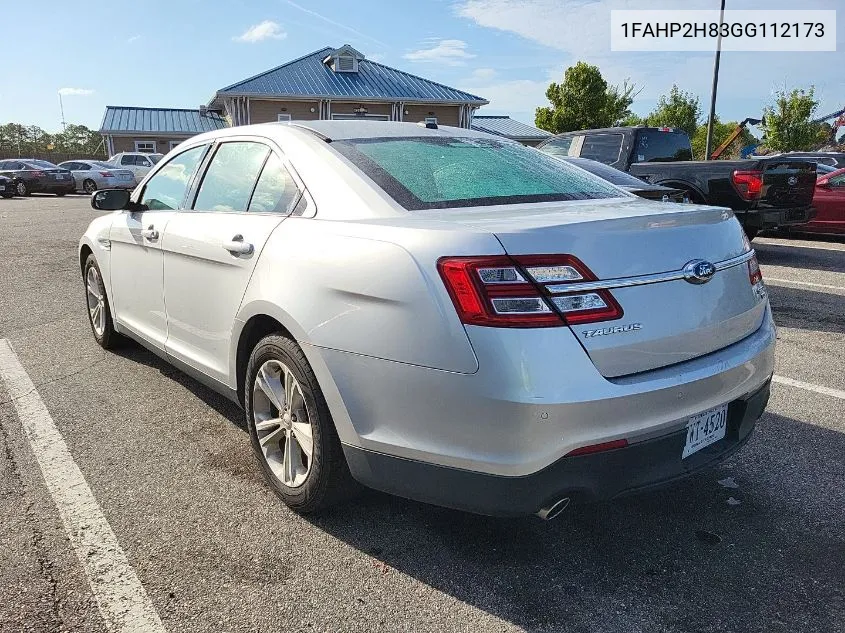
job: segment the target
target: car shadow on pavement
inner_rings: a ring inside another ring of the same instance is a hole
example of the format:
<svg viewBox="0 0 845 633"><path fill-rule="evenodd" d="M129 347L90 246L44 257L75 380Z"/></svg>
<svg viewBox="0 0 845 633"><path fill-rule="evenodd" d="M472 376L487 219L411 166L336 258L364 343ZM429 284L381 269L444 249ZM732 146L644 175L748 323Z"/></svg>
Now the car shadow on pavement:
<svg viewBox="0 0 845 633"><path fill-rule="evenodd" d="M522 628L539 631L837 631L845 603L845 542L841 531L845 505L842 489L845 434L768 413L751 444L723 466L663 490L610 503L577 507L556 521L544 522L537 518L503 519L476 516L370 492L326 515L308 521L373 558L374 573L402 573Z"/></svg>
<svg viewBox="0 0 845 633"><path fill-rule="evenodd" d="M808 330L841 333L845 333L845 296L836 294L782 285L768 284L769 298L775 322L778 326Z"/></svg>
<svg viewBox="0 0 845 633"><path fill-rule="evenodd" d="M243 411L234 403L181 371L135 342L127 339L121 346L113 350L114 354L137 363L145 365L158 370L161 374L178 383L244 432L247 432Z"/></svg>
<svg viewBox="0 0 845 633"><path fill-rule="evenodd" d="M832 272L845 272L845 252L828 248L815 248L807 246L796 248L788 244L755 244L754 248L759 262L762 266L766 265ZM766 273L764 268L764 279Z"/></svg>

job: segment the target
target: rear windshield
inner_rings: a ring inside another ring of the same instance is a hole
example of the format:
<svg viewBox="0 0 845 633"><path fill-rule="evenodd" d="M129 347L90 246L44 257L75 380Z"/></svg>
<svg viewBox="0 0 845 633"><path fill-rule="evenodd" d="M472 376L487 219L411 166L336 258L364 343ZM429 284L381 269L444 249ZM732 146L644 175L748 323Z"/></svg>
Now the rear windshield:
<svg viewBox="0 0 845 633"><path fill-rule="evenodd" d="M407 210L414 210L621 197L627 194L601 179L572 168L561 161L511 141L468 137L430 137L369 138L333 141L332 146L351 161Z"/></svg>
<svg viewBox="0 0 845 633"><path fill-rule="evenodd" d="M631 162L659 162L693 160L689 138L684 132L674 132L658 130L643 129L637 132L637 138Z"/></svg>
<svg viewBox="0 0 845 633"><path fill-rule="evenodd" d="M47 169L57 168L57 165L47 161L35 159L36 160L30 160L26 162L31 165L42 168L49 168Z"/></svg>

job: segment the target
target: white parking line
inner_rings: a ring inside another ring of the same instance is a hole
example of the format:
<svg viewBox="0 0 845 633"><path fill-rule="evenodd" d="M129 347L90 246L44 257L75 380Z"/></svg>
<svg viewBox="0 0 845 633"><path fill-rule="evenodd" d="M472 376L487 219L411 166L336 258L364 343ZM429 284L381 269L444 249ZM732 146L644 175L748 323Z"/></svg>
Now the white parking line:
<svg viewBox="0 0 845 633"><path fill-rule="evenodd" d="M57 507L69 538L86 573L100 611L108 630L121 633L165 633L165 629L150 599L120 545L47 409L8 341L0 338L0 375L5 384L50 493Z"/></svg>
<svg viewBox="0 0 845 633"><path fill-rule="evenodd" d="M771 283L775 285L780 284L790 284L804 286L827 289L845 291L845 287L832 285L821 284L809 282L803 282L784 279L777 278L765 277L764 280L767 283Z"/></svg>
<svg viewBox="0 0 845 633"><path fill-rule="evenodd" d="M841 252L845 251L845 248L838 248L834 246L830 246L824 243L815 243L811 245L779 242L769 242L771 241L764 242L760 241L759 246L770 246L778 248L787 249L799 248L800 249L826 250L830 251ZM758 243L754 242L756 246Z"/></svg>
<svg viewBox="0 0 845 633"><path fill-rule="evenodd" d="M845 391L799 381L778 375L773 375L772 380L773 382L790 386L814 392L843 400L845 400Z"/></svg>

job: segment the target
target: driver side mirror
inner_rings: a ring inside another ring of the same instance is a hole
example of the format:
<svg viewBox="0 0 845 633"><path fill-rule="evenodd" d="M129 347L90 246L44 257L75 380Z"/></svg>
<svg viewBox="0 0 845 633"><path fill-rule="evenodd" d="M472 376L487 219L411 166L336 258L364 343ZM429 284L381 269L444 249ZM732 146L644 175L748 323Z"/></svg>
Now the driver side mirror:
<svg viewBox="0 0 845 633"><path fill-rule="evenodd" d="M91 198L91 204L92 208L103 211L109 211L130 209L130 199L131 191L124 189L104 189L95 192Z"/></svg>

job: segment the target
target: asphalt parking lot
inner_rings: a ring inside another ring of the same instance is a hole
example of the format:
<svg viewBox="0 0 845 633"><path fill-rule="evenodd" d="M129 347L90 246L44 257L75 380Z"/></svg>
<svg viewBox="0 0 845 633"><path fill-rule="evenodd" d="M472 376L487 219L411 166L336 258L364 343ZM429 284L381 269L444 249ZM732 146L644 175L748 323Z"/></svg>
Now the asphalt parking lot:
<svg viewBox="0 0 845 633"><path fill-rule="evenodd" d="M54 422L166 631L357 631L780 632L845 632L845 241L758 238L755 242L779 328L776 375L770 406L747 447L721 467L659 492L602 505L578 507L551 523L532 518L505 520L474 516L370 492L320 518L302 518L288 511L265 486L251 452L240 410L136 345L105 354L90 335L76 250L78 240L95 213L84 196L0 200L0 241L4 254L0 277L0 338L8 341ZM107 631L81 561L92 552L77 551L68 536L4 382L0 385L0 632ZM146 630L127 621L125 631Z"/></svg>

